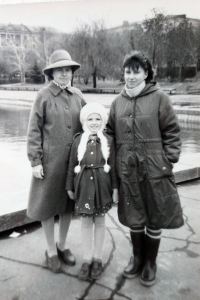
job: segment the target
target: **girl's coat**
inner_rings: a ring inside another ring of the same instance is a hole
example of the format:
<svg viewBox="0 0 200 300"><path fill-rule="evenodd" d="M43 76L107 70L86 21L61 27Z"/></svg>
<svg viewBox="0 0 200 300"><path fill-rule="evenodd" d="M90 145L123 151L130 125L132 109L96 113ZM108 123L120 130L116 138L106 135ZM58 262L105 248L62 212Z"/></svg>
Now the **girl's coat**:
<svg viewBox="0 0 200 300"><path fill-rule="evenodd" d="M86 151L80 163L81 170L77 175L74 171L75 166L76 167L78 163L77 154L77 150L80 143L81 138L81 134L75 137L72 145L68 170L67 178L66 189L69 190L75 191L75 211L80 214L92 215L95 214L103 214L111 208L112 198L112 189L117 188L117 179L115 171L115 148L113 138L107 135L108 134L103 133L106 138L107 138L110 149L110 155L108 160L108 164L110 165L111 169L109 173L106 173L103 168L105 164L105 160L103 157L101 149L101 144L99 139L89 139L87 146Z"/></svg>

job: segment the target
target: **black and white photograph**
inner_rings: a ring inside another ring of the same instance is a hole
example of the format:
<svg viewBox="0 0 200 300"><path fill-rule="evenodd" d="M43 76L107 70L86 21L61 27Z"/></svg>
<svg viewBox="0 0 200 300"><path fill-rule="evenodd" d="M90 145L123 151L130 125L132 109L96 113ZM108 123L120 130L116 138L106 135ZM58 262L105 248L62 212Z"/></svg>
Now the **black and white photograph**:
<svg viewBox="0 0 200 300"><path fill-rule="evenodd" d="M194 0L41 0L0 0L0 300L199 300L200 296L200 130L200 0Z"/></svg>

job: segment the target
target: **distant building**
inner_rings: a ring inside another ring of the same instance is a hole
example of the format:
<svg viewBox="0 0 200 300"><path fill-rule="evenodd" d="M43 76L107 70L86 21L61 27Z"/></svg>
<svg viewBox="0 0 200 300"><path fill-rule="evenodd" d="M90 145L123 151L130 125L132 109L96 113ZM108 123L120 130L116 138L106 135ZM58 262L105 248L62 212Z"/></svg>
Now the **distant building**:
<svg viewBox="0 0 200 300"><path fill-rule="evenodd" d="M199 26L200 26L200 19L187 18L185 14L181 15L168 15L167 18L167 22L169 26L169 28L177 27L180 23L186 19L196 28ZM119 26L108 29L107 30L108 33L114 33L120 35L125 34L130 31L135 29L139 26L143 27L143 21L136 22L130 23L127 21L123 21L123 24Z"/></svg>
<svg viewBox="0 0 200 300"><path fill-rule="evenodd" d="M0 24L0 50L5 48L9 46L10 41L13 41L14 43L17 47L21 47L23 45L26 49L29 45L33 51L35 48L35 40L38 35L45 31L48 31L56 33L57 32L56 30L52 28L40 27L27 26L22 24L18 25L9 23L10 24Z"/></svg>
<svg viewBox="0 0 200 300"><path fill-rule="evenodd" d="M186 19L187 19L189 23L191 23L196 29L199 25L200 27L200 19L187 18L185 14L181 15L168 15L167 17L167 21L170 29L171 29L178 26L180 23Z"/></svg>

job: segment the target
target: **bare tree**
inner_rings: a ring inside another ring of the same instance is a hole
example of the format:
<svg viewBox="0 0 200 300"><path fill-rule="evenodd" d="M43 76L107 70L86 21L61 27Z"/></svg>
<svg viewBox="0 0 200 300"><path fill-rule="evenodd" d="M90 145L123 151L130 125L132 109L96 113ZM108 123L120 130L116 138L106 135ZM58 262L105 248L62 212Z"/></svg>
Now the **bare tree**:
<svg viewBox="0 0 200 300"><path fill-rule="evenodd" d="M178 67L179 69L179 79L181 82L182 78L182 68L190 64L195 63L193 62L197 60L197 47L195 44L195 40L194 29L191 23L190 24L186 18L185 20L181 22L178 26L169 31L167 35L166 46L166 56L168 64L168 66L173 67Z"/></svg>
<svg viewBox="0 0 200 300"><path fill-rule="evenodd" d="M165 40L166 38L166 34L168 30L167 18L163 12L155 8L153 8L152 13L152 18L146 19L143 23L143 28L145 35L145 41L143 46L148 53L152 61L152 63L154 67L159 64L159 57L163 57Z"/></svg>
<svg viewBox="0 0 200 300"><path fill-rule="evenodd" d="M40 65L42 69L46 67L49 63L49 59L52 53L56 50L61 49L65 49L66 47L67 35L65 34L60 33L52 31L51 29L41 28L39 34L34 37L35 49L34 54L35 52L35 56L39 59Z"/></svg>
<svg viewBox="0 0 200 300"><path fill-rule="evenodd" d="M84 79L84 82L87 83L92 74L93 82L93 87L96 88L96 81L97 75L104 77L108 74L111 60L112 60L112 49L108 34L103 21L97 21L90 24L84 24L79 27L74 33L71 38L70 43L70 52L73 53L73 58L80 62L82 67L81 68L80 73Z"/></svg>
<svg viewBox="0 0 200 300"><path fill-rule="evenodd" d="M9 44L7 48L7 55L9 59L11 67L12 72L19 72L21 80L21 84L24 84L25 82L25 75L28 70L30 66L30 61L31 51L30 47L27 48L23 45L20 46L20 47L16 45L14 40L13 39L9 39Z"/></svg>

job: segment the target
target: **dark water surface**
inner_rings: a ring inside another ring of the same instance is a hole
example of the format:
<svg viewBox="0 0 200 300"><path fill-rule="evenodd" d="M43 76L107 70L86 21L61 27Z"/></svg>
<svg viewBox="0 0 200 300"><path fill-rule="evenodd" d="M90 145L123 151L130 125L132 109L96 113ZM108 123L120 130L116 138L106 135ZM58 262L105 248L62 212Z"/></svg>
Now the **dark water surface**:
<svg viewBox="0 0 200 300"><path fill-rule="evenodd" d="M11 148L18 148L18 151L20 151L20 148L25 146L27 130L28 123L30 112L30 108L21 106L19 107L0 106L0 147L4 143L9 143ZM182 153L182 154L195 153L200 152L200 124L195 126L192 124L185 123L187 124L181 124Z"/></svg>

